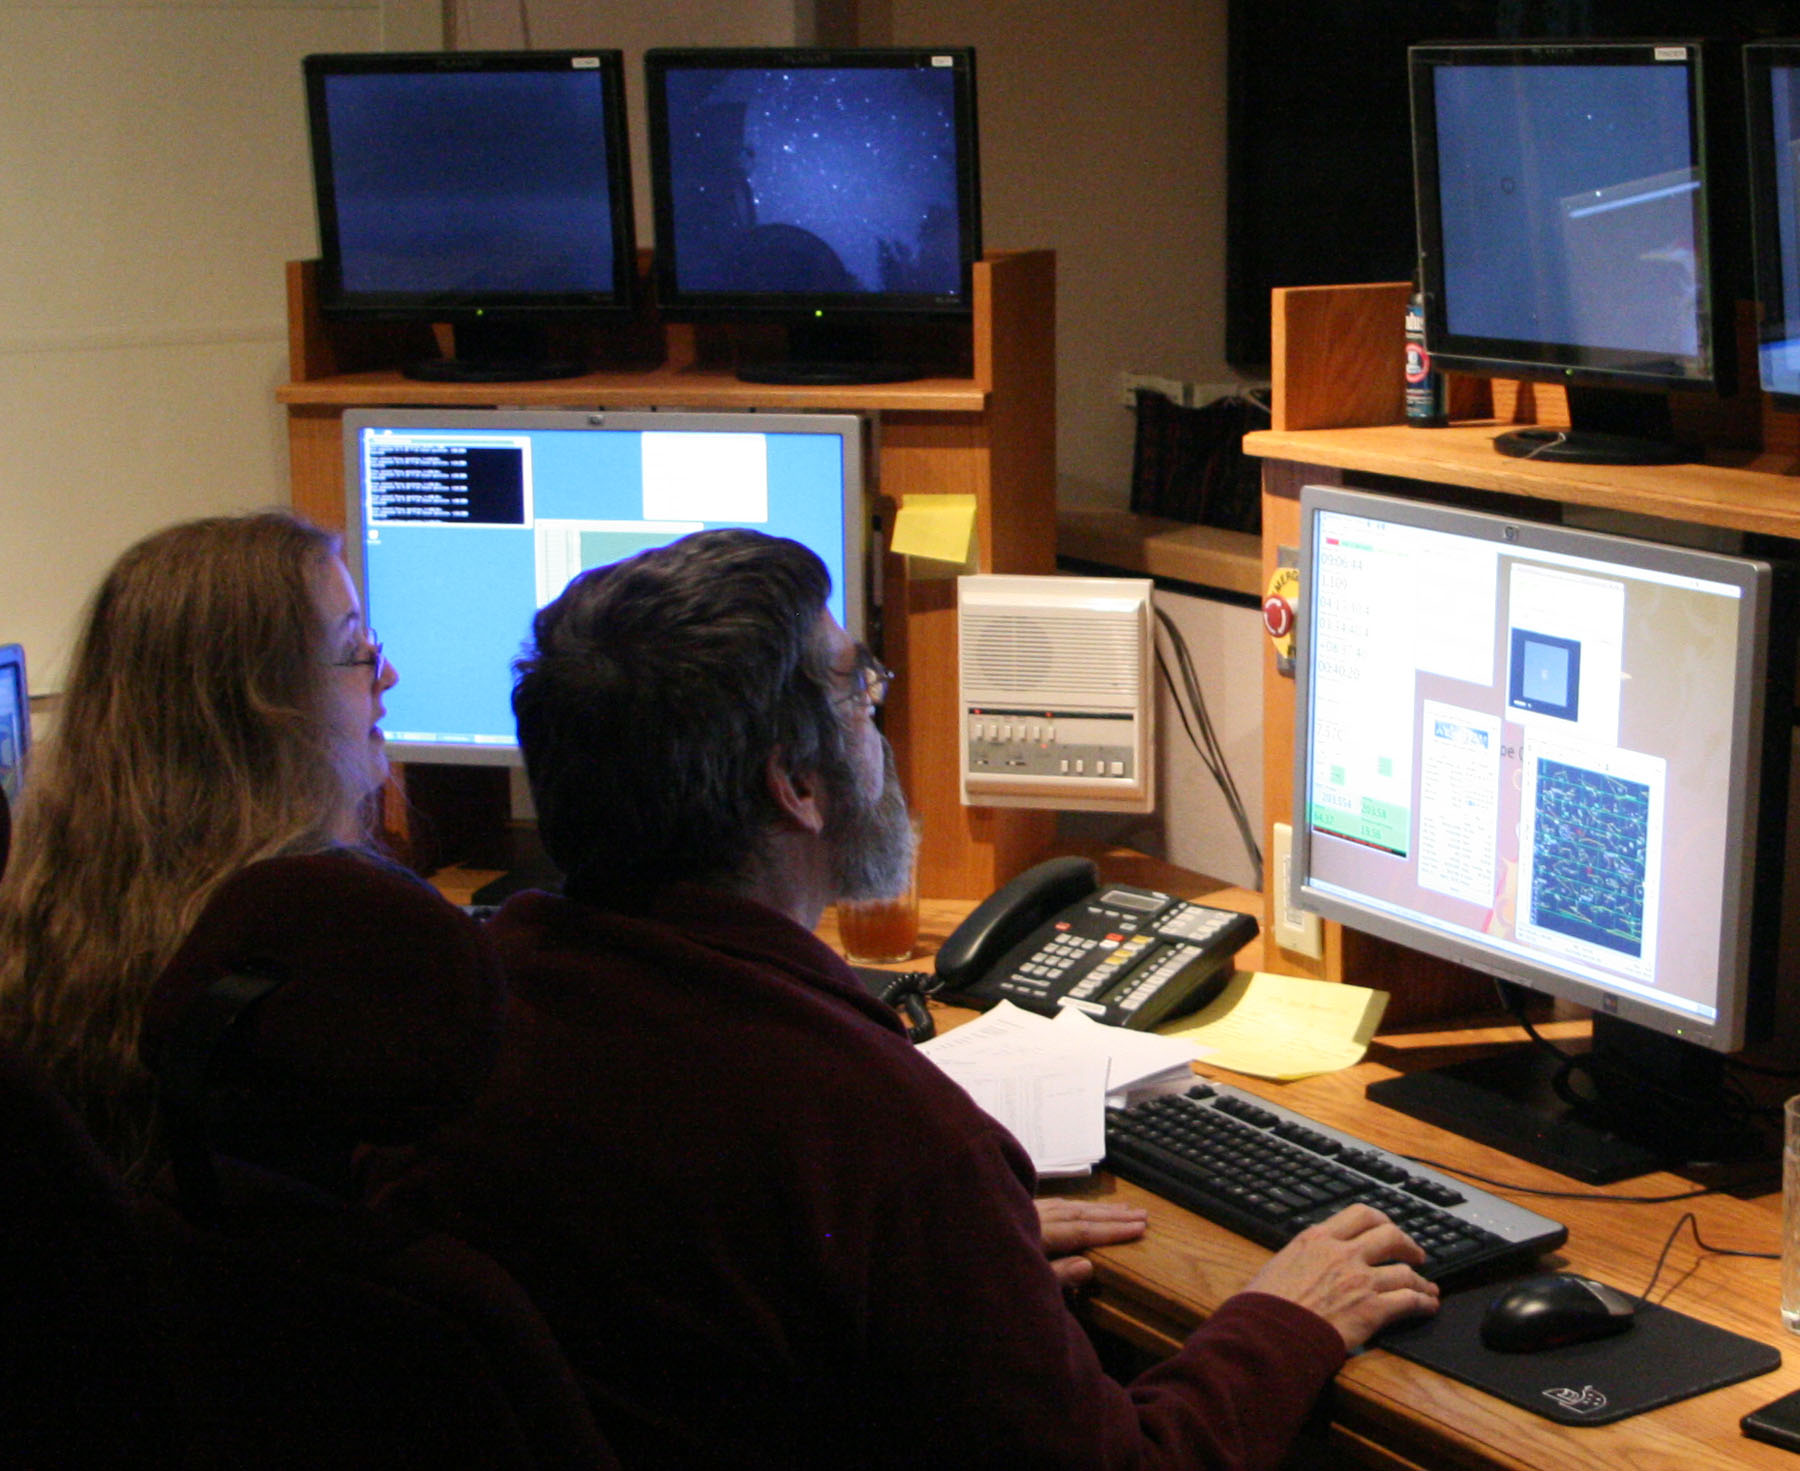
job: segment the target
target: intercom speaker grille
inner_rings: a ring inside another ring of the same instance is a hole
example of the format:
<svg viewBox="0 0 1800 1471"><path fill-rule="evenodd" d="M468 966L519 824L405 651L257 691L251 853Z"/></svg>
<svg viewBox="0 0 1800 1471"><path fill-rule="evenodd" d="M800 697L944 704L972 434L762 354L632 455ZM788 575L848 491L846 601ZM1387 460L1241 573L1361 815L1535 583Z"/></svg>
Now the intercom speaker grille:
<svg viewBox="0 0 1800 1471"><path fill-rule="evenodd" d="M1109 614L1092 610L1009 612L965 608L962 629L962 674L965 694L993 703L1022 703L1027 705L1133 707L1139 698L1139 619L1133 613Z"/></svg>

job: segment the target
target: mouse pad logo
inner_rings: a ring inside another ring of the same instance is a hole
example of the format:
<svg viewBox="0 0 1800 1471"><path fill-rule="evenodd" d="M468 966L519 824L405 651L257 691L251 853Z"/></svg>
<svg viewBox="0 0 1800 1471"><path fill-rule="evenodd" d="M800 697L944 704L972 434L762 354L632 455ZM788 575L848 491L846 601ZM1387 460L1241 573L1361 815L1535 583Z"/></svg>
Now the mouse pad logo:
<svg viewBox="0 0 1800 1471"><path fill-rule="evenodd" d="M1579 1390L1567 1387L1547 1389L1541 1392L1565 1410L1576 1414L1590 1414L1605 1408L1608 1403L1606 1396L1593 1386L1589 1385Z"/></svg>

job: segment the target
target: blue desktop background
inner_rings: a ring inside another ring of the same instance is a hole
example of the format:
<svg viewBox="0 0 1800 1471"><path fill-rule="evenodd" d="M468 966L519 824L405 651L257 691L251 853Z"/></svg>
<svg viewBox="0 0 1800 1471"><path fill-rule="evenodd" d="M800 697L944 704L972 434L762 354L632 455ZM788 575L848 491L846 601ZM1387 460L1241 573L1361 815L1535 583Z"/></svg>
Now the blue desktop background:
<svg viewBox="0 0 1800 1471"><path fill-rule="evenodd" d="M435 293L477 292L606 293L615 290L603 72L573 68L561 73L513 72L342 74L326 79L343 287L358 292Z"/></svg>
<svg viewBox="0 0 1800 1471"><path fill-rule="evenodd" d="M1435 72L1446 326L1455 334L1524 342L1566 344L1675 356L1697 352L1693 164L1685 65L1657 66L1438 66ZM1564 199L1685 172L1688 184L1669 192L1649 188L1626 208L1604 208L1579 226L1564 218ZM1575 229L1587 231L1588 256L1580 257L1571 246Z"/></svg>
<svg viewBox="0 0 1800 1471"><path fill-rule="evenodd" d="M472 742L500 748L514 743L510 672L537 612L535 538L531 527L414 523L363 528L362 571L365 613L401 677L386 696L383 729L396 741ZM534 517L545 519L642 521L642 437L639 431L595 429L446 434L461 443L528 437L531 442ZM766 434L768 520L753 528L802 542L820 555L832 577L831 612L846 627L845 564L849 540L862 556L861 517L846 525L843 436L818 432ZM583 535L583 567L617 559L691 530L672 533Z"/></svg>

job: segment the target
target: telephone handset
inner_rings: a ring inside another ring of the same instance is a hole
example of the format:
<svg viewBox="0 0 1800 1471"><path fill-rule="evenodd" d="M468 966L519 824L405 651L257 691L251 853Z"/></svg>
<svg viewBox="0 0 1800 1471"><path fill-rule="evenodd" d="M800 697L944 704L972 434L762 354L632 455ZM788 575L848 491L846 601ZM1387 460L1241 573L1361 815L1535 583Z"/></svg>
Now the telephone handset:
<svg viewBox="0 0 1800 1471"><path fill-rule="evenodd" d="M1074 857L1051 860L1022 873L978 906L941 947L936 962L940 1000L986 1009L1004 999L1028 1010L1051 1015L1074 1006L1104 1022L1142 1030L1205 1004L1224 986L1237 951L1258 933L1253 918L1122 883L1101 887L1092 861Z"/></svg>

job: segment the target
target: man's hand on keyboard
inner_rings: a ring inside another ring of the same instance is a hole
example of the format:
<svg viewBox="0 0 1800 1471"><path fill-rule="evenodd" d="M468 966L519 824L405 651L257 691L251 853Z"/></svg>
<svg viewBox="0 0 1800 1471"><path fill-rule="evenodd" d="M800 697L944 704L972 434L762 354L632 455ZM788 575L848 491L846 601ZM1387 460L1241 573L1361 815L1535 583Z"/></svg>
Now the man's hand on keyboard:
<svg viewBox="0 0 1800 1471"><path fill-rule="evenodd" d="M1283 1297L1313 1311L1335 1327L1351 1352L1361 1347L1376 1331L1397 1319L1437 1311L1438 1287L1413 1269L1425 1260L1422 1250L1381 1212L1357 1203L1293 1237L1250 1282L1246 1289Z"/></svg>
<svg viewBox="0 0 1800 1471"><path fill-rule="evenodd" d="M1092 1262L1077 1254L1089 1248L1135 1240L1145 1233L1148 1212L1142 1208L1112 1202L1090 1201L1061 1197L1046 1197L1034 1201L1040 1220L1044 1248L1053 1269L1065 1290L1086 1283L1093 1275Z"/></svg>

